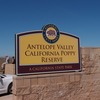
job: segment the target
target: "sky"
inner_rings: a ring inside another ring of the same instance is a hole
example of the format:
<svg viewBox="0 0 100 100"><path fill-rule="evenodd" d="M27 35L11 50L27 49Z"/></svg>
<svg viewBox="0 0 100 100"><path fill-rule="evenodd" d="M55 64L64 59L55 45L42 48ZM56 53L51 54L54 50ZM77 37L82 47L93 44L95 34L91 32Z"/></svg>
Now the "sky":
<svg viewBox="0 0 100 100"><path fill-rule="evenodd" d="M8 55L9 56L14 56L15 54L15 34L28 31L41 30L42 27L47 24L55 24L58 28L59 30L76 36L80 38L80 46L83 47L100 47L100 0L0 0L0 57Z"/></svg>

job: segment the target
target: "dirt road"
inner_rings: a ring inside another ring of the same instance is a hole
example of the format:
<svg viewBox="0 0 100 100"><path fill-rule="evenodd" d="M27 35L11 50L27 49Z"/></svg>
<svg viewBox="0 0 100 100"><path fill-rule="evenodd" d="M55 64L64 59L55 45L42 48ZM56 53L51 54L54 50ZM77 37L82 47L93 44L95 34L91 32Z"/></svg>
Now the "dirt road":
<svg viewBox="0 0 100 100"><path fill-rule="evenodd" d="M0 96L0 100L13 100L13 95L11 94L9 95L4 95Z"/></svg>

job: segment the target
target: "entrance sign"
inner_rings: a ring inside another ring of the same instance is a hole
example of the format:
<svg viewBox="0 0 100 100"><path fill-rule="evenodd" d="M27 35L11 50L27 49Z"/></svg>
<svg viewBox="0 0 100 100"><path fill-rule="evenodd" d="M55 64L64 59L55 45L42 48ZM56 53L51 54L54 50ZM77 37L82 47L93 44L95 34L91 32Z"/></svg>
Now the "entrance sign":
<svg viewBox="0 0 100 100"><path fill-rule="evenodd" d="M59 32L59 30L56 26L52 24L48 24L41 29L43 30L37 31L28 32L17 34L16 35L16 73L17 75L32 74L49 73L60 72L75 71L79 71L81 70L80 63L80 51L79 38L75 36L63 32Z"/></svg>

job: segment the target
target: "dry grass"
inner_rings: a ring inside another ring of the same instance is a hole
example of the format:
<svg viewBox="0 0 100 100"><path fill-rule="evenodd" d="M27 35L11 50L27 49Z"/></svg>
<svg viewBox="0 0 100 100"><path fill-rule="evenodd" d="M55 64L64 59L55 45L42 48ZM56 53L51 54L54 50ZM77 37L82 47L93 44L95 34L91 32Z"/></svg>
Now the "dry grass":
<svg viewBox="0 0 100 100"><path fill-rule="evenodd" d="M5 63L5 58L4 57L0 57L0 73L2 73L2 71L1 66L4 61ZM11 63L11 59L10 57L10 62L8 63Z"/></svg>
<svg viewBox="0 0 100 100"><path fill-rule="evenodd" d="M0 73L2 73L2 71L1 66L4 61L5 63L5 58L1 57L0 60Z"/></svg>

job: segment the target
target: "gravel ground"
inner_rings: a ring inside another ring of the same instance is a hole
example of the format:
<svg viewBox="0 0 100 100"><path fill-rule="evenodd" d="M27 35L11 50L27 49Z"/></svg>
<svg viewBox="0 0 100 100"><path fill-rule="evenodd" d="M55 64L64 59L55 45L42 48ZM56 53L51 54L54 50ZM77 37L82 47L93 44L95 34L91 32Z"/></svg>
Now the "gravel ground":
<svg viewBox="0 0 100 100"><path fill-rule="evenodd" d="M2 95L0 96L0 100L13 100L13 95L11 94L9 95Z"/></svg>

